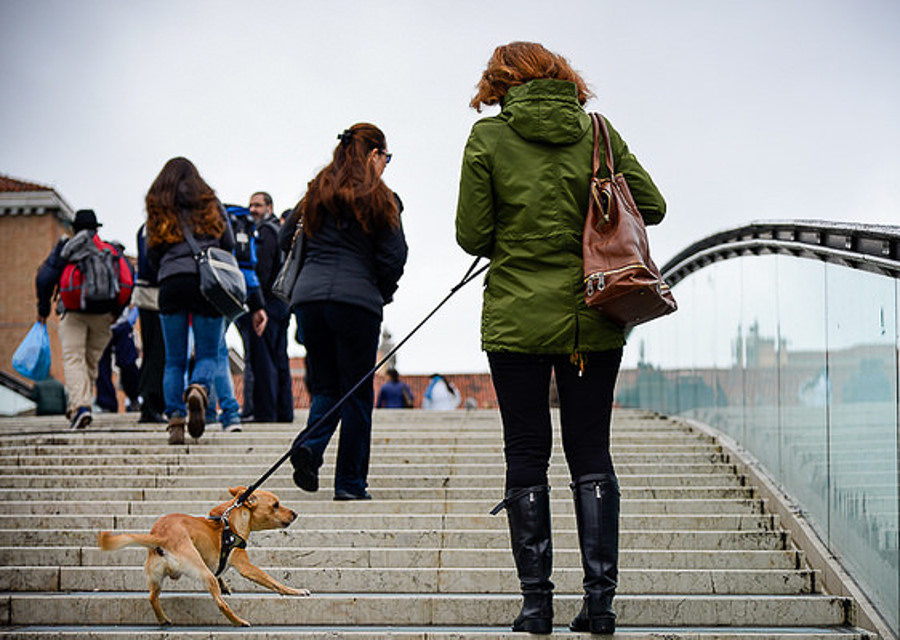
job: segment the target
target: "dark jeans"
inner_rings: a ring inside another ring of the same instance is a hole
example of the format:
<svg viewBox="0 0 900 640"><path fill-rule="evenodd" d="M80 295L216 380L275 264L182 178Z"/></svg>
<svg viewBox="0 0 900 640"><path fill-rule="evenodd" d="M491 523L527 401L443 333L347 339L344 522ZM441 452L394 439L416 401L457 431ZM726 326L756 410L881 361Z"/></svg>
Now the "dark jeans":
<svg viewBox="0 0 900 640"><path fill-rule="evenodd" d="M112 380L112 361L114 355L116 365L119 369L121 385L130 403L136 407L140 394L139 383L140 372L137 363L138 353L133 340L133 327L127 323L120 323L113 326L111 339L104 351L98 363L97 392L97 405L102 409L112 412L118 412L118 400L115 387Z"/></svg>
<svg viewBox="0 0 900 640"><path fill-rule="evenodd" d="M252 406L254 418L258 422L293 422L293 401L290 363L287 352L287 334L290 317L290 311L286 304L276 299L266 301L265 307L268 317L268 323L262 336L258 336L251 330L248 335L241 334L249 343L249 367L252 371Z"/></svg>
<svg viewBox="0 0 900 640"><path fill-rule="evenodd" d="M607 351L584 354L585 364L583 374L579 377L579 369L571 363L568 355L552 355L488 352L493 383L497 394L503 427L507 488L525 487L548 484L547 474L553 441L549 401L551 372L555 372L560 405L560 418L563 448L572 479L589 474L615 474L610 453L610 426L614 388L622 355L621 349Z"/></svg>
<svg viewBox="0 0 900 640"><path fill-rule="evenodd" d="M351 388L370 372L375 363L381 320L376 314L358 306L333 302L315 302L299 305L297 314L302 329L305 347L314 366L309 369L309 388L312 398L306 429L295 440L294 446L302 445L310 449L319 465L325 450L339 423L341 427L339 439L334 486L335 490L360 494L366 489L369 464L374 396L373 380L369 378L330 416L314 429L309 429L332 409Z"/></svg>

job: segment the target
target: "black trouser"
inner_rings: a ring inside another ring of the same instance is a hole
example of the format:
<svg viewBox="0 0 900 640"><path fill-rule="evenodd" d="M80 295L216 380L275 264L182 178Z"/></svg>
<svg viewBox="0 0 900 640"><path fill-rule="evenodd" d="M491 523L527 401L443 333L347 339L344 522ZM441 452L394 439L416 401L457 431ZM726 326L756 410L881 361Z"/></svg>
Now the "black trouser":
<svg viewBox="0 0 900 640"><path fill-rule="evenodd" d="M560 408L562 443L572 479L589 474L615 474L610 453L610 424L614 389L623 349L584 354L584 368L581 374L568 355L525 354L492 352L488 354L492 377L498 400L503 426L507 488L525 487L548 484L547 474L553 441L549 399L551 373L555 372Z"/></svg>
<svg viewBox="0 0 900 640"><path fill-rule="evenodd" d="M142 399L142 416L150 417L154 414L161 415L165 412L165 404L162 385L165 363L165 347L158 311L140 309L139 314L142 351L139 379L139 388Z"/></svg>
<svg viewBox="0 0 900 640"><path fill-rule="evenodd" d="M244 349L243 388L243 396L241 400L241 417L246 418L255 417L254 396L254 381L252 364L252 351L254 344L255 333L252 326L252 314L245 314L239 317L235 323L241 336Z"/></svg>
<svg viewBox="0 0 900 640"><path fill-rule="evenodd" d="M290 311L286 304L276 299L271 299L266 302L265 308L268 316L268 323L261 337L250 331L250 365L253 375L253 414L257 422L293 422L293 405L292 382L289 358L287 352L287 334L290 317Z"/></svg>

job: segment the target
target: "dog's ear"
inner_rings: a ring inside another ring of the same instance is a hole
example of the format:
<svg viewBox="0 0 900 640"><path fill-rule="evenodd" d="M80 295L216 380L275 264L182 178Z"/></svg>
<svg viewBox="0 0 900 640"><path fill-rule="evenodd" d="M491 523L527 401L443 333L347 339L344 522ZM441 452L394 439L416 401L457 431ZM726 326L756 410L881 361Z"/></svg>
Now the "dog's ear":
<svg viewBox="0 0 900 640"><path fill-rule="evenodd" d="M238 487L234 487L228 488L228 490L231 495L236 497L241 494L246 490L246 487L240 486Z"/></svg>

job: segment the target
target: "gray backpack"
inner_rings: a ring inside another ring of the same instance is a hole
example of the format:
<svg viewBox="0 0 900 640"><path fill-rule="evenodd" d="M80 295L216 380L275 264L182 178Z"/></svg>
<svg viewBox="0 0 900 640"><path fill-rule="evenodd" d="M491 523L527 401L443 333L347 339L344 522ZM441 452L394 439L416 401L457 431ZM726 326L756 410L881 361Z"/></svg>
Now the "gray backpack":
<svg viewBox="0 0 900 640"><path fill-rule="evenodd" d="M89 230L82 230L74 235L63 248L60 255L67 263L60 280L60 298L65 309L70 310L83 310L116 302L122 298L122 276L127 280L131 278L130 270L126 275L121 272L123 268L128 270L127 265L122 265L123 258L115 247L101 240Z"/></svg>

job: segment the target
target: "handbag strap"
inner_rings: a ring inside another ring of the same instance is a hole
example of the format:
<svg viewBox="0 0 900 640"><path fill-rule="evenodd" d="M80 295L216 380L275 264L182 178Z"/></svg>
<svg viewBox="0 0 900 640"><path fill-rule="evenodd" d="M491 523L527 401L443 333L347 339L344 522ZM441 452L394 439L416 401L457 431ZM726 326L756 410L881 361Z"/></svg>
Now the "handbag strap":
<svg viewBox="0 0 900 640"><path fill-rule="evenodd" d="M599 113L590 113L593 123L593 131L594 141L592 161L592 175L597 176L600 168L599 149L600 135L602 134L605 152L605 159L610 178L614 178L614 165L608 129L604 118Z"/></svg>
<svg viewBox="0 0 900 640"><path fill-rule="evenodd" d="M202 251L197 243L189 226L185 222L181 215L178 215L178 219L185 239L192 251L195 259L199 258Z"/></svg>
<svg viewBox="0 0 900 640"><path fill-rule="evenodd" d="M294 235L292 241L292 248L295 243L299 240L303 243L305 241L304 222L305 215L299 214Z"/></svg>

